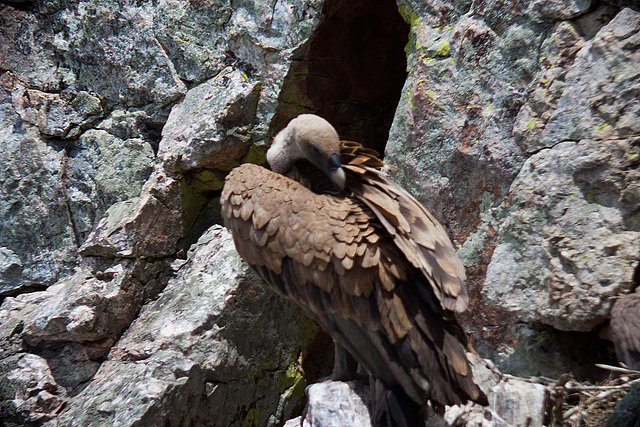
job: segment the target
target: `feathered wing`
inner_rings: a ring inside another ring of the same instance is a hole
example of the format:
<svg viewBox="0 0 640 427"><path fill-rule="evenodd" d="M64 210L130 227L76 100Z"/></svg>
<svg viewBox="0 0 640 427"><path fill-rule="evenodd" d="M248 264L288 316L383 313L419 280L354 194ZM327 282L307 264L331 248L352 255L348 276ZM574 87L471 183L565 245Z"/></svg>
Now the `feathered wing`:
<svg viewBox="0 0 640 427"><path fill-rule="evenodd" d="M342 161L351 178L347 180L347 186L357 198L367 205L383 225L386 231L393 237L393 241L413 267L417 268L431 285L436 296L444 309L462 313L467 309L468 297L463 282L466 278L463 267L445 230L427 209L423 207L414 197L380 171L384 164L377 156L375 151L364 148L358 143L342 141Z"/></svg>
<svg viewBox="0 0 640 427"><path fill-rule="evenodd" d="M221 199L225 225L231 230L238 252L276 292L297 302L341 345L351 353L369 372L390 384L399 384L414 401L424 403L428 398L444 405L462 403L469 399L482 402L487 399L473 382L470 367L465 356L465 338L452 314L442 309L440 302L448 299L437 294L439 286L425 286L421 261L410 261L398 240L378 218L385 213L371 213L378 205L364 197L356 198L314 193L297 182L258 166L247 164L235 169L228 175ZM438 248L437 234L431 242L420 240L422 247ZM438 280L441 269L449 274L445 267L428 270L434 280ZM408 214L409 230L423 227ZM401 196L399 204L400 212L409 209Z"/></svg>
<svg viewBox="0 0 640 427"><path fill-rule="evenodd" d="M618 358L628 366L633 369L640 369L640 294L630 294L622 297L617 300L612 308L611 321L612 336Z"/></svg>

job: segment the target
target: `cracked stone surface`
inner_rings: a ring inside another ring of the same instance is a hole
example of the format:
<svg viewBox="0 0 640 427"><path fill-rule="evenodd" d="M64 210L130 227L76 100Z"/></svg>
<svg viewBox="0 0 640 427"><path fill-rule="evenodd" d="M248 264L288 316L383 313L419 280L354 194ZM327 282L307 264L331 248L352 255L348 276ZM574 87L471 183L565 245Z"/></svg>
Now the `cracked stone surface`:
<svg viewBox="0 0 640 427"><path fill-rule="evenodd" d="M178 240L182 235L183 227L181 206L177 180L157 170L145 185L139 197L116 203L111 206L79 249L80 255L110 258L165 258L176 254Z"/></svg>
<svg viewBox="0 0 640 427"><path fill-rule="evenodd" d="M637 169L640 164L640 140L583 140L579 143L565 142L532 156L524 165L510 192L510 211L499 232L499 242L487 271L484 294L490 303L510 312L523 321L549 324L560 330L588 331L608 319L613 301L611 297L631 291L634 286L633 276L640 260L640 214L635 201L629 204L629 193L633 193L640 176Z"/></svg>
<svg viewBox="0 0 640 427"><path fill-rule="evenodd" d="M510 209L500 231L499 241L488 268L483 293L491 304L517 316L522 321L548 324L562 330L588 331L609 318L614 296L631 292L636 285L634 274L640 264L640 210L637 202L640 158L640 131L633 127L640 123L637 99L630 94L638 92L640 82L634 64L639 60L640 32L640 13L625 9L574 53L575 59L566 74L557 102L541 132L523 135L523 142L539 152L527 160L510 189L508 197ZM565 28L561 31L570 37L567 46L575 50L575 34ZM528 118L531 110L523 109L523 115Z"/></svg>
<svg viewBox="0 0 640 427"><path fill-rule="evenodd" d="M609 318L612 298L638 287L640 258L640 120L638 74L640 21L637 3L630 0L400 1L381 6L318 0L219 1L187 2L175 0L120 2L46 0L0 3L0 359L0 425L154 425L279 425L301 413L307 377L323 376L331 346L303 316L258 285L233 250L226 231L213 227L225 172L240 162L262 163L269 139L289 111L314 111L323 105L338 115L356 101L375 113L387 82L363 76L348 64L367 64L365 53L378 55L379 64L405 69L382 60L406 55L408 73L384 153L395 178L417 196L449 230L467 268L471 310L462 319L480 353L493 358L501 369L555 375L575 368L575 358L559 353L549 329L588 332ZM538 417L542 391L528 384L512 388L498 373L490 388L502 382L489 413L461 407L444 421L472 425L510 425ZM402 30L380 33L369 23L396 9L410 29L408 44ZM337 28L346 51L322 57L332 46ZM345 113L339 126L352 121L356 136L361 116ZM352 83L353 100L331 96ZM323 26L331 19L354 26ZM535 346L552 353L539 359ZM319 58L316 69L303 60ZM344 70L334 81L329 70Z"/></svg>
<svg viewBox="0 0 640 427"><path fill-rule="evenodd" d="M0 244L3 256L0 266L0 295L14 294L24 289L52 284L60 277L71 272L76 260L77 241L67 204L67 188L65 180L67 158L63 149L49 145L37 131L26 124L12 106L12 89L21 87L10 73L6 72L0 76L0 158L0 180L3 189L0 195Z"/></svg>
<svg viewBox="0 0 640 427"><path fill-rule="evenodd" d="M238 165L237 160L243 157L249 151L252 129L251 124L255 121L256 108L260 90L259 81L250 81L246 74L238 70L227 68L221 72L214 78L189 91L182 102L173 109L163 130L163 138L160 143L158 156L167 170L179 172L200 168L206 168L222 170L229 170Z"/></svg>
<svg viewBox="0 0 640 427"><path fill-rule="evenodd" d="M474 2L471 13L463 3L429 2L429 6L407 1L398 4L411 28L408 56L409 72L386 149L386 160L397 167L391 174L423 202L449 230L467 269L471 308L466 317L472 331L471 341L502 368L518 371L517 364L527 363L532 372L545 372L552 364L518 358L515 350L522 338L518 334L528 325L547 325L566 331L590 331L609 319L612 298L636 288L640 251L637 242L637 165L636 157L639 116L637 105L638 22L639 10L611 1L592 7L592 2L525 1L516 3ZM571 369L563 362L549 370Z"/></svg>
<svg viewBox="0 0 640 427"><path fill-rule="evenodd" d="M108 360L102 364L89 385L74 400L58 420L58 425L66 425L102 423L112 425L157 424L184 425L198 420L206 425L232 425L250 417L264 424L273 416L273 424L289 415L302 396L301 377L295 366L308 335L302 333L305 322L295 307L284 302L261 285L238 256L229 233L220 226L213 226L191 249L186 261L175 265L175 274L157 300L145 306L140 315L111 350ZM259 334L246 334L253 330L261 330Z"/></svg>

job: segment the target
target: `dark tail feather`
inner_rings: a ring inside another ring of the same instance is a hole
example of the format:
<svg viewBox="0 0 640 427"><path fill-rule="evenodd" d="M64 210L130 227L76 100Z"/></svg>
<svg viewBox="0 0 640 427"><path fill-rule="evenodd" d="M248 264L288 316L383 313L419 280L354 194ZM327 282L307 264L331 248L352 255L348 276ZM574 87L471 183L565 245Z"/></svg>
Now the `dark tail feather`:
<svg viewBox="0 0 640 427"><path fill-rule="evenodd" d="M377 427L415 427L424 425L424 421L423 408L412 400L399 386L390 386L385 384L379 379L370 377L371 403L371 412L372 424Z"/></svg>

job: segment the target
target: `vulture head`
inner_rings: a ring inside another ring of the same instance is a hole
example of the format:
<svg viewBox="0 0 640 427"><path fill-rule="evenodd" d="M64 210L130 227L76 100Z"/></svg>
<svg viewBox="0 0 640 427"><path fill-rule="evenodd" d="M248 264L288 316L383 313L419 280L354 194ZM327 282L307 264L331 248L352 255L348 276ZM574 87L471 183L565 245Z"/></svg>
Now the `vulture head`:
<svg viewBox="0 0 640 427"><path fill-rule="evenodd" d="M318 116L310 114L303 114L290 121L286 128L279 132L274 139L273 144L267 152L267 160L273 171L285 176L297 160L306 160L327 175L335 186L340 190L345 189L346 176L340 162L340 142L337 132L329 122Z"/></svg>

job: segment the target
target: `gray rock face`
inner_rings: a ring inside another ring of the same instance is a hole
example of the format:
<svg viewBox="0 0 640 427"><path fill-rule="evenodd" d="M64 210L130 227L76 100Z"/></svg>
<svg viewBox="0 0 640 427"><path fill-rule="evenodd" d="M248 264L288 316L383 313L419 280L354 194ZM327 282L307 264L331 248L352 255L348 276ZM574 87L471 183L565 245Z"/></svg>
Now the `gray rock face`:
<svg viewBox="0 0 640 427"><path fill-rule="evenodd" d="M437 3L448 11L423 11L420 2L402 2L400 9L411 23L408 65L410 71L390 133L385 159L392 164L400 166L393 177L411 191L445 224L449 226L454 238L463 241L477 223L481 212L499 204L524 160L523 153L511 135L512 122L525 98L525 88L538 67L537 52L542 35L529 20L506 13L498 33L493 14L500 13L481 1L478 14L467 14L463 7L450 9L443 4Z"/></svg>
<svg viewBox="0 0 640 427"><path fill-rule="evenodd" d="M305 416L300 425L303 427L340 426L371 427L371 422L363 385L357 382L325 381L311 385L307 389L308 402Z"/></svg>
<svg viewBox="0 0 640 427"><path fill-rule="evenodd" d="M9 380L0 387L0 400L2 404L2 418L20 424L31 422L43 422L53 420L71 398L90 381L113 344L135 317L143 301L156 295L164 285L166 273L161 273L164 267L160 262L150 266L142 262L126 261L94 274L88 267L50 287L46 291L29 293L6 299L0 308L0 338L2 342L0 365L0 374Z"/></svg>
<svg viewBox="0 0 640 427"><path fill-rule="evenodd" d="M309 320L300 320L297 310L263 288L249 272L238 256L228 232L218 225L209 230L189 252L188 261L176 266L175 276L156 301L146 306L137 319L111 350L108 360L102 364L89 385L74 400L58 420L58 425L117 425L156 424L183 425L198 421L207 425L231 425L235 423L254 422L261 425L281 422L300 401L304 384L297 363L305 339L300 330ZM275 341L281 343L281 347L272 347Z"/></svg>
<svg viewBox="0 0 640 427"><path fill-rule="evenodd" d="M635 167L640 159L640 147L628 140L595 141L585 139L579 143L565 142L543 151L529 159L513 185L510 194L510 212L500 231L500 240L487 271L484 294L491 303L514 314L523 321L547 323L561 330L578 330L587 331L608 318L612 302L611 297L629 291L633 285L633 275L640 259L640 238L637 209L629 210L625 198L630 186L640 178Z"/></svg>
<svg viewBox="0 0 640 427"><path fill-rule="evenodd" d="M531 153L567 140L623 138L639 134L638 123L639 107L634 95L640 88L634 65L640 61L640 54L637 48L640 38L636 30L640 27L638 14L630 9L623 9L609 24L598 31L592 39L587 41L580 33L580 26L566 23L558 24L553 36L546 44L547 48L542 61L545 66L535 86L534 99L520 111L514 130L525 150ZM605 8L597 14L604 17L610 11ZM585 24L589 24L588 19L583 19Z"/></svg>
<svg viewBox="0 0 640 427"><path fill-rule="evenodd" d="M67 201L75 231L81 244L85 240L105 211L114 203L139 196L143 185L151 173L155 159L151 144L142 138L132 138L122 139L103 130L89 130L82 135L69 153L68 166L68 197Z"/></svg>
<svg viewBox="0 0 640 427"><path fill-rule="evenodd" d="M0 197L1 220L0 245L4 246L0 272L0 294L14 294L23 288L47 286L70 272L77 261L77 247L92 229L95 223L110 204L128 197L137 196L152 167L153 152L149 143L141 139L122 140L103 131L88 131L72 146L62 146L51 143L43 137L71 138L102 115L102 108L96 98L82 91L70 103L64 103L59 96L27 89L11 72L1 75L2 88L0 99L2 130L0 137L4 148L0 157L3 167L0 173L4 189Z"/></svg>
<svg viewBox="0 0 640 427"><path fill-rule="evenodd" d="M0 36L0 44L4 47L0 52L0 70L9 70L16 75L19 80L29 83L30 87L46 92L60 91L63 80L73 80L73 75L67 67L57 67L56 52L50 48L54 37L51 31L46 31L44 22L34 14L14 9L10 6L3 4L0 8L0 27L4 28Z"/></svg>
<svg viewBox="0 0 640 427"><path fill-rule="evenodd" d="M160 144L158 156L169 171L186 171L197 168L210 168L228 170L237 165L237 160L248 152L251 139L251 125L254 121L259 93L259 85L257 81L250 81L245 73L228 68L211 80L189 91L182 102L173 109L163 130L163 139Z"/></svg>
<svg viewBox="0 0 640 427"><path fill-rule="evenodd" d="M0 245L3 249L0 267L0 295L14 294L24 288L50 285L63 275L69 273L76 261L77 241L66 204L67 192L64 181L66 170L66 153L62 150L48 145L34 128L23 121L12 105L12 92L23 88L11 73L5 72L0 77L0 159L0 180L3 189L0 195Z"/></svg>
<svg viewBox="0 0 640 427"><path fill-rule="evenodd" d="M153 8L148 5L137 6L130 4L119 5L96 2L81 2L75 7L71 7L58 15L62 22L56 23L69 31L68 39L59 40L56 47L72 66L76 79L75 84L81 88L85 88L101 95L108 106L121 105L128 107L145 107L152 117L160 117L166 114L164 109L170 104L180 99L186 91L185 85L178 77L172 63L155 37L153 31Z"/></svg>
<svg viewBox="0 0 640 427"><path fill-rule="evenodd" d="M136 258L140 257L149 258L161 258L175 255L177 242L182 235L182 220L178 184L176 180L158 171L148 181L139 197L117 203L111 206L79 249L80 254L87 256L96 256L108 258Z"/></svg>
<svg viewBox="0 0 640 427"><path fill-rule="evenodd" d="M234 253L228 234L212 225L225 172L242 161L263 162L268 137L289 112L317 108L316 100L338 115L354 101L375 113L379 108L386 70L360 79L357 69L332 82L328 68L367 63L364 52L383 54L406 40L384 41L407 30L374 25L381 10L395 12L396 5L310 0L184 2L175 0L106 3L92 0L69 2L54 0L0 4L0 298L0 424L90 425L278 425L300 412L315 328L293 308L263 290ZM544 325L568 331L588 331L608 319L612 298L637 286L640 260L640 120L638 78L640 19L636 4L628 0L403 1L396 6L411 29L406 49L408 73L386 150L386 160L398 167L393 176L425 203L448 228L468 268L471 311L465 319L472 330L471 341L508 369L518 342ZM451 408L438 424L503 425L542 424L544 389L494 373L477 375L493 400L491 409ZM362 397L343 383L325 383L309 388L310 409L301 425L320 424L339 416L341 424L365 422ZM346 112L340 120L364 128L360 118ZM332 96L351 84L353 99ZM328 48L334 39L354 58ZM390 70L405 66L381 61Z"/></svg>
<svg viewBox="0 0 640 427"><path fill-rule="evenodd" d="M250 137L253 141L263 144L278 103L278 99L284 78L289 68L292 53L308 40L317 25L323 2L318 0L257 2L253 1L231 2L227 0L218 0L202 3L187 3L172 0L160 2L154 17L157 38L172 60L180 77L187 81L201 83L216 76L230 64L237 70L243 70L251 82L258 76L261 84L259 101L255 107L257 118Z"/></svg>
<svg viewBox="0 0 640 427"><path fill-rule="evenodd" d="M408 56L409 75L393 122L385 158L397 168L392 175L418 197L450 231L467 268L471 301L472 342L505 366L519 339L516 328L504 328L516 322L542 324L569 331L589 331L609 319L611 298L638 286L634 274L639 264L637 200L636 156L639 116L636 106L638 49L638 11L608 2L593 9L592 2L525 1L516 3L476 2L470 8L460 3L400 1L400 10L411 28Z"/></svg>
<svg viewBox="0 0 640 427"><path fill-rule="evenodd" d="M150 143L141 138L137 137L122 139L103 130L89 130L82 135L78 142L77 151L78 155L73 157L74 162L78 161L80 156L95 169L95 175L91 177L96 186L95 190L100 196L105 206L109 206L116 202L139 196L143 185L152 173L155 156Z"/></svg>
<svg viewBox="0 0 640 427"><path fill-rule="evenodd" d="M105 271L107 280L95 278L87 271L81 271L68 278L63 280L44 291L48 298L39 303L39 308L24 319L24 329L22 335L24 342L34 347L44 342L50 345L58 343L96 341L108 339L114 341L122 331L133 319L140 305L142 291L141 285L132 279L130 272L126 271L124 265L117 265ZM139 300L137 304L131 300Z"/></svg>
<svg viewBox="0 0 640 427"><path fill-rule="evenodd" d="M636 136L628 138L629 133L637 135L633 127L640 121L635 102L625 94L637 92L638 80L632 64L637 63L640 14L625 8L576 53L573 65L566 74L555 109L547 110L548 123L542 127L532 126L532 132L523 132L523 141L529 151L541 150L525 163L509 192L510 211L500 230L500 240L487 271L484 294L491 304L514 314L523 321L549 324L559 329L589 331L609 317L613 296L629 292L635 286L633 276L640 260L639 232L640 228L640 211L636 202L640 148ZM532 110L524 108L518 124L530 116ZM567 45L575 46L575 33L572 40ZM570 34L569 27L558 31Z"/></svg>

